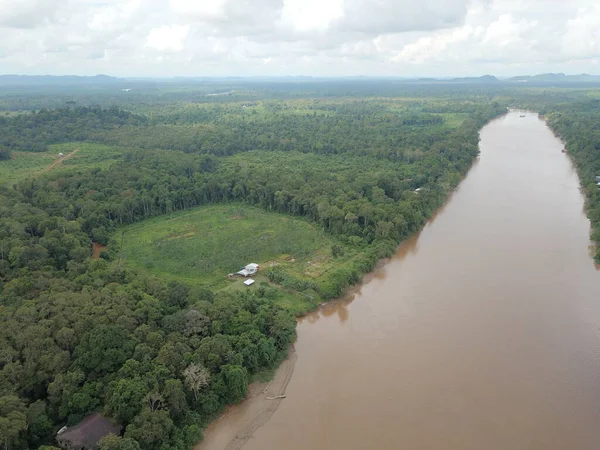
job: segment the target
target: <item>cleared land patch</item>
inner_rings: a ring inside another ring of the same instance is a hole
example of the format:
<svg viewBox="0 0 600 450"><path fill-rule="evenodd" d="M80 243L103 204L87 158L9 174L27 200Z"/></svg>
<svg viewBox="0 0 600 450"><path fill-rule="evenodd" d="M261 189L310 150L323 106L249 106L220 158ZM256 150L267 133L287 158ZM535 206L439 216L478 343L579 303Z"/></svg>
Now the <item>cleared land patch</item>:
<svg viewBox="0 0 600 450"><path fill-rule="evenodd" d="M12 152L12 159L4 161L0 161L0 183L5 184L13 184L21 180L32 176L52 164L57 158L56 154L25 152L15 152Z"/></svg>
<svg viewBox="0 0 600 450"><path fill-rule="evenodd" d="M257 281L265 281L264 270L275 265L281 265L295 275L310 279L322 271L304 270L311 268L311 260L318 260L321 265L332 265L331 246L338 242L305 220L240 204L227 204L207 206L169 216L163 216L126 227L113 236L113 242L117 243L122 240L120 255L125 265L146 271L156 276L169 278L196 285L204 285L216 290L231 287L243 287L240 278L228 279L227 275L238 271L245 265L252 262L260 264L263 268L257 277Z"/></svg>
<svg viewBox="0 0 600 450"><path fill-rule="evenodd" d="M82 142L51 145L47 152L27 152L13 151L11 160L0 161L0 183L12 185L22 180L39 176L47 172L56 173L61 173L77 169L82 169L98 168L105 169L120 159L127 149L99 144ZM60 152L65 156L59 157Z"/></svg>

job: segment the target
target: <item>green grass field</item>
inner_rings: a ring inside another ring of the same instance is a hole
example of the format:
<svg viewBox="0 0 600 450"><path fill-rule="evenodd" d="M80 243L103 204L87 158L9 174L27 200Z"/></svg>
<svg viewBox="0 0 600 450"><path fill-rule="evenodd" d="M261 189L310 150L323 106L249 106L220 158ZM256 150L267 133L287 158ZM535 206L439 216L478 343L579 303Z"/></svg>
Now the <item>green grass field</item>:
<svg viewBox="0 0 600 450"><path fill-rule="evenodd" d="M60 165L52 170L59 172L74 169L84 169L97 168L106 169L113 163L119 160L128 149L93 143L82 142L78 143L59 144L50 146L50 152L55 154L62 153L66 155L70 153L75 149L79 149L77 153L71 158L65 161Z"/></svg>
<svg viewBox="0 0 600 450"><path fill-rule="evenodd" d="M5 161L0 161L0 184L13 184L21 180L34 176L53 163L57 159L56 154L25 152L12 152L12 159Z"/></svg>
<svg viewBox="0 0 600 450"><path fill-rule="evenodd" d="M209 286L215 290L242 283L239 278L235 281L228 280L227 275L238 271L247 264L252 262L260 264L263 268L283 263L290 271L298 275L309 278L317 277L324 272L332 259L330 250L334 240L305 220L240 204L228 204L207 206L169 216L155 218L127 227L116 234L114 240L123 242L121 254L124 264L150 273L157 276L170 278L191 284Z"/></svg>
<svg viewBox="0 0 600 450"><path fill-rule="evenodd" d="M59 173L76 169L87 169L97 167L104 169L121 158L126 149L99 144L80 142L82 143L73 143L50 145L48 152L13 152L11 161L0 161L0 183L11 185L25 179L39 176L45 173ZM64 160L50 170L47 169L59 159L58 154L68 155L76 149L80 149L71 157Z"/></svg>

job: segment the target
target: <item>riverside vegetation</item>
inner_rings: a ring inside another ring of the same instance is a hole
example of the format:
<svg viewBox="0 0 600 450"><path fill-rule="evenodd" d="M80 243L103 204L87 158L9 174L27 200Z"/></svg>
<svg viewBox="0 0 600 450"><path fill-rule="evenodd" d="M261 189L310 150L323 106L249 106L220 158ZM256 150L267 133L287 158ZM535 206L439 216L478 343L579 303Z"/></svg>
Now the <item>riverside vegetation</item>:
<svg viewBox="0 0 600 450"><path fill-rule="evenodd" d="M397 86L390 82L252 84L218 87L228 95L209 96L211 84L153 87L128 96L101 91L67 90L48 94L12 93L1 98L0 107L13 113L0 116L0 275L1 279L0 346L0 439L8 449L51 448L57 429L76 423L92 411L99 411L124 427L123 437L105 439L101 449L188 449L202 437L202 428L228 404L241 401L252 378L278 365L295 336L295 317L340 294L394 250L398 243L419 229L458 184L478 154L478 129L505 111L513 91L490 91L478 86ZM263 265L257 285L247 290L225 276L252 261ZM56 152L69 153L78 147L80 152L54 169L41 173ZM108 246L99 260L91 260L91 240ZM588 115L576 102L567 94L569 107ZM570 125L555 126L566 137ZM548 96L531 92L532 102Z"/></svg>

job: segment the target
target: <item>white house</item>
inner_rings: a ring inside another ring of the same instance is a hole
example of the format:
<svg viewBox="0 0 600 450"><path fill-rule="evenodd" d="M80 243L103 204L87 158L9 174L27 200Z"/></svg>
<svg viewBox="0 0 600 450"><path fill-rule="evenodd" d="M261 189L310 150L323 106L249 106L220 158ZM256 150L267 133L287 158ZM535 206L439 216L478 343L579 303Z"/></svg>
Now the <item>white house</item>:
<svg viewBox="0 0 600 450"><path fill-rule="evenodd" d="M253 285L255 282L255 280L250 278L245 281L244 280L244 285L249 286Z"/></svg>
<svg viewBox="0 0 600 450"><path fill-rule="evenodd" d="M237 274L242 276L247 277L251 276L257 273L260 266L259 265L254 263L250 263L237 273Z"/></svg>

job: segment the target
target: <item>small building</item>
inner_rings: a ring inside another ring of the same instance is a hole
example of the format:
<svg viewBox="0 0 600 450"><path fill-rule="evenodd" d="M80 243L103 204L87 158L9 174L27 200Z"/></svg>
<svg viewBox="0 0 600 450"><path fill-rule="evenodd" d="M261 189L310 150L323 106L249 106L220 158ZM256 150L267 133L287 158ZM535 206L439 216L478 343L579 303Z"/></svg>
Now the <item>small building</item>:
<svg viewBox="0 0 600 450"><path fill-rule="evenodd" d="M259 265L254 263L250 263L237 273L237 274L242 276L247 277L251 276L257 273L260 267Z"/></svg>
<svg viewBox="0 0 600 450"><path fill-rule="evenodd" d="M98 442L104 437L110 434L120 435L121 427L113 424L107 419L99 413L94 413L83 419L78 425L71 427L63 427L56 436L56 440L60 447L67 450L96 450Z"/></svg>
<svg viewBox="0 0 600 450"><path fill-rule="evenodd" d="M255 280L250 278L251 279L248 279L244 281L244 285L249 286L253 285L255 282Z"/></svg>
<svg viewBox="0 0 600 450"><path fill-rule="evenodd" d="M600 176L596 176L596 182L599 183L600 183Z"/></svg>
<svg viewBox="0 0 600 450"><path fill-rule="evenodd" d="M58 155L60 158L64 157L64 154L63 153L59 153Z"/></svg>

